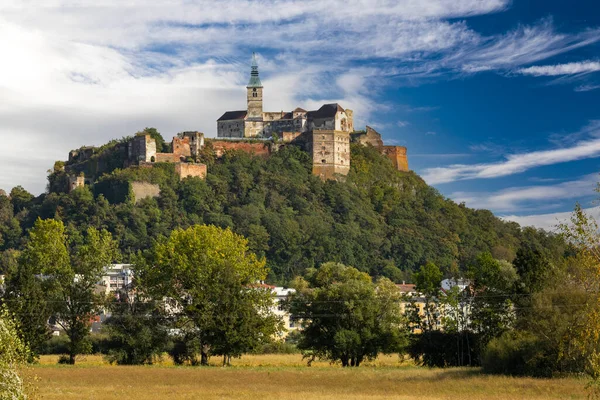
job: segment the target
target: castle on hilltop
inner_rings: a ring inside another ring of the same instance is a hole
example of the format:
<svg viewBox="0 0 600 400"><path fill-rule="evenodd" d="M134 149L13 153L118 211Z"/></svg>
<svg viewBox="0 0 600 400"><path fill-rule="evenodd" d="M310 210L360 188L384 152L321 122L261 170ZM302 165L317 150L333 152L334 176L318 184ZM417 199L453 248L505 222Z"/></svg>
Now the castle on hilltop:
<svg viewBox="0 0 600 400"><path fill-rule="evenodd" d="M356 142L365 145L370 144L390 158L398 170L409 171L405 147L397 146L384 146L379 133L367 126L365 131L356 132L354 128L353 111L345 108L336 103L322 105L318 110L308 111L299 107L289 112L263 112L263 86L260 78L255 54L253 54L251 66L250 80L246 88L247 110L227 111L217 121L217 138L227 140L278 138L284 143L294 143L302 145L313 158L313 174L329 180L337 175L347 175L350 169L350 142Z"/></svg>
<svg viewBox="0 0 600 400"><path fill-rule="evenodd" d="M150 168L167 163L173 164L173 169L180 179L191 177L206 178L207 166L201 162L201 153L205 148L219 158L227 151L243 151L259 156L267 157L273 152L289 144L300 146L312 157L312 173L322 179L337 179L349 174L351 162L350 143L370 145L390 159L397 170L408 171L406 147L384 145L380 134L368 126L359 132L354 129L353 112L335 103L322 105L318 110L307 111L299 107L289 112L263 112L263 87L260 79L255 55L253 55L250 78L247 88L247 110L227 111L217 121L217 139L205 138L203 133L195 131L183 132L174 137L170 144L157 147L156 135L161 135L151 129L137 133L134 137L115 143L106 148L84 147L70 152L68 161L55 167L56 174L50 187L56 190L71 190L86 185L94 186L97 179L115 169L136 166L140 168ZM149 196L156 196L160 191L158 185L147 182L132 182L129 189L136 201Z"/></svg>

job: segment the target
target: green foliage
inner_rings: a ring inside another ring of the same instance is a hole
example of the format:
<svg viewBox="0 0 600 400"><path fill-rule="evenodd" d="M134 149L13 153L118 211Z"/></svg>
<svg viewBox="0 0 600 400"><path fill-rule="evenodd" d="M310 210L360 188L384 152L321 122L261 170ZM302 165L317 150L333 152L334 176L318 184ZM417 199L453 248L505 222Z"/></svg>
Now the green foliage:
<svg viewBox="0 0 600 400"><path fill-rule="evenodd" d="M59 221L38 219L29 233L29 240L20 257L17 271L9 276L6 302L19 316L19 324L28 343L38 352L48 337L47 321L50 316L62 327L69 338L69 363L73 364L77 354L89 352L90 344L88 340L90 320L98 310L101 299L94 290L104 267L117 259L117 247L110 234L106 230L99 231L91 226L83 237L67 237L63 223Z"/></svg>
<svg viewBox="0 0 600 400"><path fill-rule="evenodd" d="M547 257L553 259L560 256L562 243L552 235L531 229L520 230L517 224L502 222L486 210L471 210L444 198L415 174L396 171L388 159L371 147L352 146L352 168L345 182L323 182L311 174L312 166L309 154L294 145L285 146L266 159L239 152L228 152L217 160L209 140L198 159L210 165L207 180L191 179L179 180L171 163L157 163L151 168L133 167L122 169L123 164L101 161L113 154L117 159L127 153L124 139L100 147L88 162L97 162L93 175L85 175L95 181L94 200L76 190L71 193L51 193L32 200L24 212L7 218L12 224L3 249L21 249L21 233L31 228L37 218L60 218L70 230L84 236L89 226L110 231L117 241L126 262L138 251L148 249L153 241L177 228L184 228L196 224L210 224L228 228L249 238L250 250L267 259L270 282L284 283L327 261L341 262L376 276L386 276L395 281L409 280L411 273L429 262L436 264L444 274L464 272L480 252L487 251L510 262L523 242L548 249ZM136 180L159 184L161 197L134 204L127 202L129 191L128 183ZM67 164L65 168L77 172L85 168L79 163Z"/></svg>
<svg viewBox="0 0 600 400"><path fill-rule="evenodd" d="M202 356L202 363L206 364L209 353L235 357L263 343L280 329L281 324L271 310L273 300L270 290L255 286L257 282L264 280L267 274L264 260L260 260L248 250L247 240L228 229L197 225L184 230L178 229L173 231L169 238L155 243L145 255L136 259L136 274L139 278L140 289L152 299L167 297L176 302L167 308L178 310L175 322L179 328L187 327L185 333L191 339L182 341L187 344L193 339ZM173 314L165 310L167 315Z"/></svg>
<svg viewBox="0 0 600 400"><path fill-rule="evenodd" d="M512 375L524 375L542 377L551 377L556 370L557 355L555 352L556 349L548 348L539 336L529 332L517 331L504 332L500 337L491 340L483 352L482 361L483 372Z"/></svg>
<svg viewBox="0 0 600 400"><path fill-rule="evenodd" d="M11 189L10 196L10 200L13 205L14 209L14 213L16 214L20 212L29 207L34 197L31 193L27 192L22 186L17 186Z"/></svg>
<svg viewBox="0 0 600 400"><path fill-rule="evenodd" d="M482 346L486 345L490 340L501 335L505 331L513 326L515 315L513 309L512 295L516 277L516 273L512 270L512 266L494 259L490 253L486 252L479 255L476 260L469 268L469 276L473 283L468 290L472 290L473 301L471 319L471 328L479 334Z"/></svg>
<svg viewBox="0 0 600 400"><path fill-rule="evenodd" d="M395 352L401 350L405 343L404 320L399 309L400 294L394 284L386 278L382 278L374 285L369 275L342 264L330 262L322 265L318 270L313 269L307 270L306 279L298 278L295 282L297 293L292 296L288 306L292 315L302 319L304 324L298 346L305 354L328 359L334 362L341 361L342 366L358 366L365 360L373 359L381 352Z"/></svg>
<svg viewBox="0 0 600 400"><path fill-rule="evenodd" d="M479 340L479 336L470 331L454 332L438 331L428 331L421 334L415 334L411 335L407 352L415 362L423 366L443 368L457 366L475 366L479 365L480 344Z"/></svg>
<svg viewBox="0 0 600 400"><path fill-rule="evenodd" d="M170 152L169 145L165 141L161 134L157 130L156 128L151 127L147 127L142 131L136 133L136 136L148 135L155 140L156 144L156 152Z"/></svg>
<svg viewBox="0 0 600 400"><path fill-rule="evenodd" d="M30 359L29 351L25 343L19 338L17 326L13 320L11 314L4 306L0 310L0 400L24 400L28 398L25 392L25 385L22 378L19 373L20 367Z"/></svg>
<svg viewBox="0 0 600 400"><path fill-rule="evenodd" d="M165 323L165 319L161 317L156 308L153 301L145 302L139 299L135 300L127 293L120 293L119 297L110 304L111 315L104 324L102 331L108 335L108 352L106 359L110 362L120 365L151 364L160 357L166 347L168 338Z"/></svg>

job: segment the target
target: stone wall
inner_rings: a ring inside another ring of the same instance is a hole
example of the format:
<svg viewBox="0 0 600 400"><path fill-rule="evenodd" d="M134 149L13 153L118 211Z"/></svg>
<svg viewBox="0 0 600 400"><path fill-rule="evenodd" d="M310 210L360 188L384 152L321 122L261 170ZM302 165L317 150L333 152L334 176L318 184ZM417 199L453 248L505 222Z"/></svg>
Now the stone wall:
<svg viewBox="0 0 600 400"><path fill-rule="evenodd" d="M262 137L264 132L264 124L261 116L260 119L253 120L247 119L244 124L244 137L251 138Z"/></svg>
<svg viewBox="0 0 600 400"><path fill-rule="evenodd" d="M175 165L175 172L180 176L180 180L189 177L198 177L202 179L205 179L207 172L207 166L204 164L195 163L197 164L189 163L179 163Z"/></svg>
<svg viewBox="0 0 600 400"><path fill-rule="evenodd" d="M309 147L309 153L311 154L313 162L313 174L320 177L325 180L334 178L338 175L347 175L350 169L350 136L348 132L332 130L318 130L313 132Z"/></svg>
<svg viewBox="0 0 600 400"><path fill-rule="evenodd" d="M69 176L68 179L68 190L69 192L79 187L84 187L85 185L85 178L82 174L77 176Z"/></svg>
<svg viewBox="0 0 600 400"><path fill-rule="evenodd" d="M133 181L135 182L131 182L131 189L135 203L137 203L145 198L152 197L158 197L160 194L160 189L158 185L145 182Z"/></svg>
<svg viewBox="0 0 600 400"><path fill-rule="evenodd" d="M295 131L297 132L282 132L281 136L281 140L285 143L291 142L294 141L304 134L302 133L304 132L299 132Z"/></svg>
<svg viewBox="0 0 600 400"><path fill-rule="evenodd" d="M182 157L177 154L171 153L156 153L155 157L153 161L158 162L164 162L173 163L180 162Z"/></svg>
<svg viewBox="0 0 600 400"><path fill-rule="evenodd" d="M94 153L94 147L82 147L82 148L76 150L72 150L69 152L68 163L82 162L87 160L91 158Z"/></svg>
<svg viewBox="0 0 600 400"><path fill-rule="evenodd" d="M137 163L142 162L151 162L153 158L156 158L156 144L155 140L150 137L150 135L142 135L140 136L136 136L129 142L128 147L128 156L129 160Z"/></svg>
<svg viewBox="0 0 600 400"><path fill-rule="evenodd" d="M237 119L239 120L218 121L218 137L240 138L244 137L245 127L245 121L242 119Z"/></svg>
<svg viewBox="0 0 600 400"><path fill-rule="evenodd" d="M407 156L407 148L402 146L383 146L383 154L387 156L392 162L394 166L398 171L402 171L406 172L409 171L408 161Z"/></svg>
<svg viewBox="0 0 600 400"><path fill-rule="evenodd" d="M178 156L183 157L191 157L190 138L186 137L181 138L177 137L173 137L172 142L172 153Z"/></svg>
<svg viewBox="0 0 600 400"><path fill-rule="evenodd" d="M360 144L364 146L369 145L369 144L376 148L378 151L383 152L384 145L380 134L367 125L365 133L360 133L352 134L353 141Z"/></svg>
<svg viewBox="0 0 600 400"><path fill-rule="evenodd" d="M227 151L237 150L242 151L259 156L264 157L268 157L271 153L270 147L268 142L261 141L251 142L241 141L215 140L210 141L217 156L220 157Z"/></svg>
<svg viewBox="0 0 600 400"><path fill-rule="evenodd" d="M199 151L204 147L204 135L202 132L194 131L185 131L182 136L189 139L190 150L192 155L198 155Z"/></svg>

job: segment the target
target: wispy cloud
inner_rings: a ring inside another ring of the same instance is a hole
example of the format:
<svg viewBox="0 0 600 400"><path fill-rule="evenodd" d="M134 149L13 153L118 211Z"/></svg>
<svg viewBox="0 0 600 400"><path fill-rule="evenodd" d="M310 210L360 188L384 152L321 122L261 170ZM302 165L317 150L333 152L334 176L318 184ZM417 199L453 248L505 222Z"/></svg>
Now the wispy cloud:
<svg viewBox="0 0 600 400"><path fill-rule="evenodd" d="M465 202L468 206L481 209L490 209L496 212L521 212L529 207L533 207L538 210L540 209L540 201L544 204L552 204L557 201L568 199L574 199L593 194L597 183L600 177L598 174L590 174L576 180L550 185L541 185L521 187L513 187L494 192L453 192L449 197L458 202Z"/></svg>
<svg viewBox="0 0 600 400"><path fill-rule="evenodd" d="M407 121L403 121L401 120L396 122L396 126L402 128L408 126L410 123Z"/></svg>
<svg viewBox="0 0 600 400"><path fill-rule="evenodd" d="M581 62L577 62L562 64L539 66L534 66L517 70L517 73L524 75L529 75L538 77L541 76L548 76L571 75L595 72L600 71L600 62L596 61L583 61Z"/></svg>
<svg viewBox="0 0 600 400"><path fill-rule="evenodd" d="M588 85L583 85L579 86L574 89L577 92L585 92L600 89L600 85L596 85L586 84Z"/></svg>
<svg viewBox="0 0 600 400"><path fill-rule="evenodd" d="M518 216L519 215L506 215L501 217L502 219L516 222L522 226L532 226L550 231L556 231L559 224L564 223L568 223L572 213L570 212L558 212L556 213L538 214ZM586 213L598 220L600 220L600 206L585 209Z"/></svg>
<svg viewBox="0 0 600 400"><path fill-rule="evenodd" d="M456 164L445 167L430 168L425 170L423 176L426 181L431 184L438 184L470 179L487 179L511 175L523 172L533 168L600 156L600 121L592 121L589 125L582 129L580 133L585 134L588 138L578 141L572 147L547 150L534 151L527 153L512 154L506 155L504 160L492 163L485 163L468 165L462 164Z"/></svg>

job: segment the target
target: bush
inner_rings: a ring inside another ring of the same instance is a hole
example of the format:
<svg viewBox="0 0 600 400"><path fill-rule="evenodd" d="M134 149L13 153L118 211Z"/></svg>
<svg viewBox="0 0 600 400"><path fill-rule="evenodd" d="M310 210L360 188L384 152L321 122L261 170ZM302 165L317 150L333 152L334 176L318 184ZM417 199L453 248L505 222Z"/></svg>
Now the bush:
<svg viewBox="0 0 600 400"><path fill-rule="evenodd" d="M200 344L198 339L192 335L187 335L183 334L174 338L173 341L167 350L168 354L176 365L188 364L193 366L200 365L200 360L198 356L200 352Z"/></svg>
<svg viewBox="0 0 600 400"><path fill-rule="evenodd" d="M263 344L264 345L259 346L252 351L252 354L290 354L301 353L294 344L288 343L284 341L275 341L275 342Z"/></svg>
<svg viewBox="0 0 600 400"><path fill-rule="evenodd" d="M61 335L59 336L53 336L48 340L43 345L40 350L40 354L68 354L68 346L69 340L66 335Z"/></svg>
<svg viewBox="0 0 600 400"><path fill-rule="evenodd" d="M482 356L482 363L483 371L487 373L514 375L524 375L540 377L550 377L557 368L558 355L555 349L548 348L543 341L531 333L522 331L511 331L505 333L499 337L491 340L484 350Z"/></svg>
<svg viewBox="0 0 600 400"><path fill-rule="evenodd" d="M471 332L452 333L439 331L432 331L419 334L415 334L411 336L408 351L409 355L419 364L430 367L472 366L476 366L480 364L479 349L479 336Z"/></svg>

